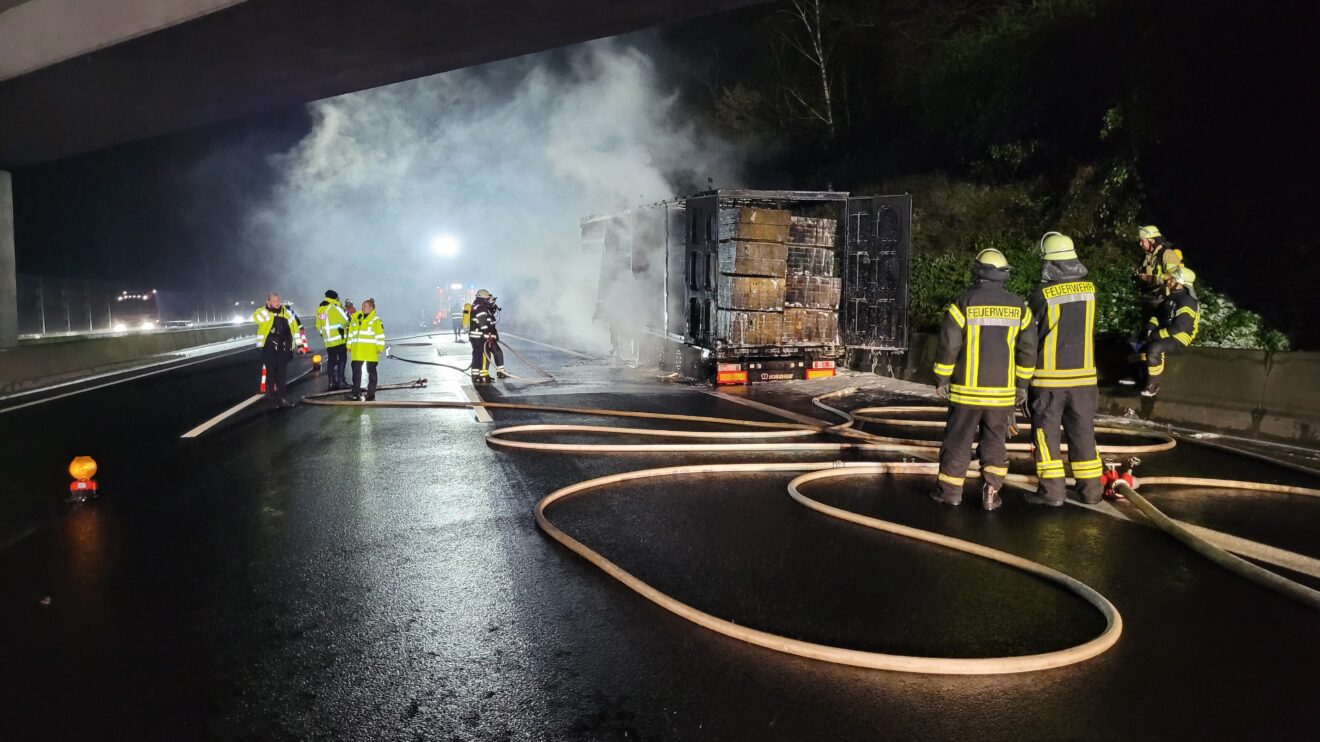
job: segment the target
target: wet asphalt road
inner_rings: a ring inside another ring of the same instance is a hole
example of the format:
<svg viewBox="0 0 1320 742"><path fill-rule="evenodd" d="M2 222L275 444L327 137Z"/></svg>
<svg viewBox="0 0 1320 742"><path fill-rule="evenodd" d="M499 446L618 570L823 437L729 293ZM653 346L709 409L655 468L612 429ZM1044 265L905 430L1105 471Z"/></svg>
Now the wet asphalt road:
<svg viewBox="0 0 1320 742"><path fill-rule="evenodd" d="M922 481L849 479L808 491L835 505L988 544L1060 568L1109 596L1125 617L1126 631L1115 649L1083 665L1031 675L969 678L906 675L844 668L778 654L717 636L655 607L540 534L532 518L533 503L556 487L605 473L679 463L673 455L561 456L490 449L469 411L310 408L245 415L195 442L177 435L250 393L253 360L237 357L4 415L6 471L2 525L14 533L37 529L0 553L0 707L9 739L1162 739L1310 739L1320 695L1320 618L1220 570L1154 530L1077 508L1037 512L1014 498L990 516L971 506L941 509L924 498ZM1093 637L1101 620L1080 600L1005 568L826 519L796 506L784 492L787 475L686 477L583 494L551 510L554 521L628 570L697 607L753 626L858 648L965 656L1044 651ZM772 419L763 413L602 363L510 341L562 380L535 388L513 383L486 394L535 402ZM1293 497L1174 493L1161 500L1178 517L1316 556L1316 504ZM1148 475L1194 468L1199 475L1299 481L1261 464L1183 449L1147 459ZM60 513L69 453L95 454L111 497ZM427 376L433 386L392 397L461 399L459 373L387 360L381 381ZM497 425L528 421L634 424L596 418L495 412ZM757 397L808 413L806 397L788 388L756 390ZM409 345L397 353L427 359L429 349Z"/></svg>

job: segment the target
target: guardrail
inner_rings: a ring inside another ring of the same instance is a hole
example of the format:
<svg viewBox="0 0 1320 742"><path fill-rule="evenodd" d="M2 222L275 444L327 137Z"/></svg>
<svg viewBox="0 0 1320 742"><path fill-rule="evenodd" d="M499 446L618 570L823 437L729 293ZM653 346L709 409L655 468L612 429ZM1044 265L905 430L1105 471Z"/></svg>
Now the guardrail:
<svg viewBox="0 0 1320 742"><path fill-rule="evenodd" d="M49 339L38 342L26 342L12 348L0 349L0 396L75 380L91 375L128 368L147 359L168 360L171 354L188 349L253 336L252 323L195 328L172 329L126 334Z"/></svg>
<svg viewBox="0 0 1320 742"><path fill-rule="evenodd" d="M1126 360L1129 351L1122 342L1100 342L1097 348L1103 412L1122 415L1132 412L1147 420L1214 431L1320 446L1320 353L1194 347L1169 354L1159 393L1155 398L1141 398L1136 391L1118 388L1117 379L1133 370ZM854 351L849 354L849 367L915 382L935 384L932 368L938 337L927 333L914 333L908 351L900 353Z"/></svg>

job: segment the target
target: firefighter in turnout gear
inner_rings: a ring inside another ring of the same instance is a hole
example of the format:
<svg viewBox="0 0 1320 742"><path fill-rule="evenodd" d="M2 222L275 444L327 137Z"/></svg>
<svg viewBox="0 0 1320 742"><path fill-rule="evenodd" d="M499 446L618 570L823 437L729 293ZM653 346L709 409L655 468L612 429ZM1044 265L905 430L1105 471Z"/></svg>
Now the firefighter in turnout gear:
<svg viewBox="0 0 1320 742"><path fill-rule="evenodd" d="M351 356L352 376L352 391L349 399L356 401L363 399L361 392L361 378L364 364L368 375L368 384L365 397L365 401L374 401L377 384L377 365L381 354L385 348L385 334L381 320L376 314L374 298L363 300L361 311L354 315L350 321L347 345Z"/></svg>
<svg viewBox="0 0 1320 742"><path fill-rule="evenodd" d="M1140 345L1146 323L1155 315L1163 301L1165 296L1164 283L1171 271L1182 264L1183 258L1182 251L1174 247L1172 243L1163 237L1157 226L1149 225L1138 228L1138 239L1143 252L1142 263L1133 278L1141 304L1142 316L1142 326L1129 338L1134 350Z"/></svg>
<svg viewBox="0 0 1320 742"><path fill-rule="evenodd" d="M1040 247L1043 264L1040 284L1030 295L1028 304L1037 326L1039 345L1035 374L1031 382L1031 411L1038 490L1024 497L1028 503L1060 507L1065 501L1065 469L1061 448L1061 426L1068 442L1068 462L1082 500L1090 504L1098 503L1103 497L1103 463L1097 453L1094 422L1099 400L1095 363L1094 335L1096 307L1096 285L1086 279L1089 271L1077 258L1072 239L1055 231L1043 236Z"/></svg>
<svg viewBox="0 0 1320 742"><path fill-rule="evenodd" d="M267 395L275 407L293 407L286 397L287 369L300 332L298 319L294 313L282 303L279 295L273 292L268 295L267 304L254 312L253 318L257 325L256 346L260 352L268 374Z"/></svg>
<svg viewBox="0 0 1320 742"><path fill-rule="evenodd" d="M496 367L496 374L503 379L507 376L504 368L502 350L499 345L498 331L496 327L499 309L496 303L496 298L488 291L483 289L478 291L471 309L469 331L469 337L472 347L472 357L470 371L474 383L489 383L491 379L489 363L492 359Z"/></svg>
<svg viewBox="0 0 1320 742"><path fill-rule="evenodd" d="M938 488L930 494L936 501L953 505L960 504L974 439L977 443L982 481L982 506L987 510L998 508L1002 501L999 493L1008 470L1006 441L1015 406L1026 399L1026 387L1034 375L1037 343L1035 322L1025 302L1002 286L1010 274L1007 260L999 250L987 249L978 254L973 265L974 285L945 309L934 368L939 394L949 400L950 410L939 458Z"/></svg>
<svg viewBox="0 0 1320 742"><path fill-rule="evenodd" d="M1157 394L1165 367L1165 355L1170 352L1191 345L1199 330L1200 307L1194 292L1195 273L1187 266L1178 266L1172 270L1165 280L1166 296L1157 313L1149 322L1142 351L1146 361L1147 383L1142 392L1143 396L1152 397Z"/></svg>
<svg viewBox="0 0 1320 742"><path fill-rule="evenodd" d="M347 361L347 350L346 346L349 321L349 316L344 307L340 304L337 292L327 289L324 299L317 308L316 326L323 339L327 354L327 368L330 391L348 389L345 373Z"/></svg>

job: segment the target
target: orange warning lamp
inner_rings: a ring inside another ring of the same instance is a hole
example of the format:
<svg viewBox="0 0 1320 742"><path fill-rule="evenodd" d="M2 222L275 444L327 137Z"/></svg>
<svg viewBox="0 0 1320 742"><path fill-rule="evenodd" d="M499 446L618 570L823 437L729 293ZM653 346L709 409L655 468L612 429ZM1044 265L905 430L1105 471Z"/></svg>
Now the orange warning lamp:
<svg viewBox="0 0 1320 742"><path fill-rule="evenodd" d="M313 369L319 369L322 362L322 358L320 354L314 354L312 358Z"/></svg>
<svg viewBox="0 0 1320 742"><path fill-rule="evenodd" d="M97 492L97 483L92 479L98 470L97 464L91 456L78 456L73 459L68 467L68 472L75 481L71 482L69 488L71 493L84 492Z"/></svg>

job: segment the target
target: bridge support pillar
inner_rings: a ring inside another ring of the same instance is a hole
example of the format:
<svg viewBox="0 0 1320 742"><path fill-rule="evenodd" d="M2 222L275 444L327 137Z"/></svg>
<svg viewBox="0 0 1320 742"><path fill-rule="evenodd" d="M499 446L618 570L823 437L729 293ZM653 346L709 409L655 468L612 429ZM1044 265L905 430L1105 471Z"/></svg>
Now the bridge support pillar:
<svg viewBox="0 0 1320 742"><path fill-rule="evenodd" d="M17 346L17 292L12 179L11 174L5 171L0 171L0 348Z"/></svg>

